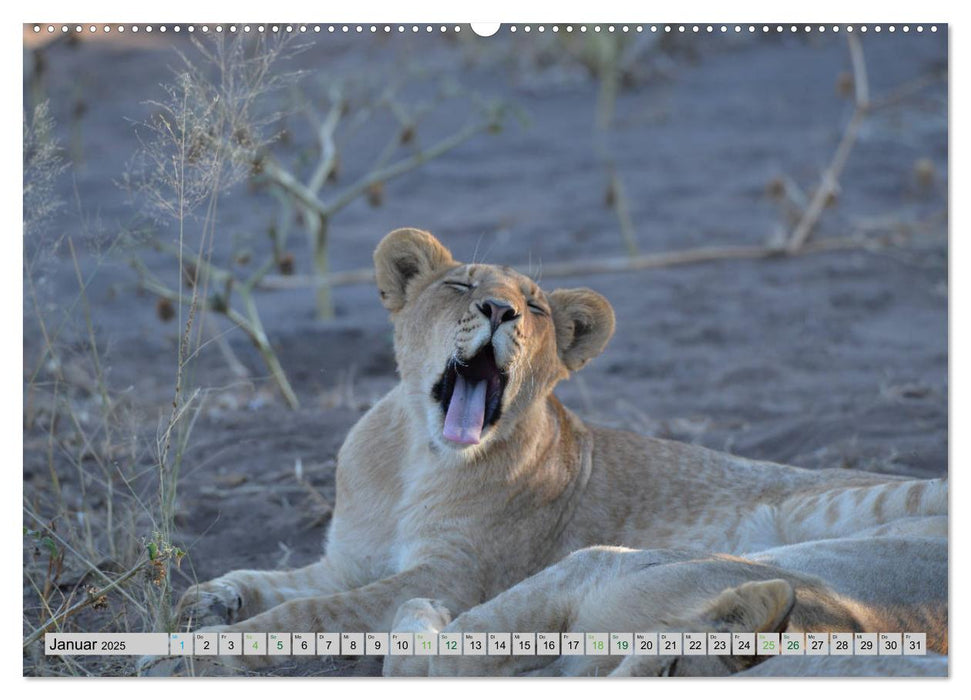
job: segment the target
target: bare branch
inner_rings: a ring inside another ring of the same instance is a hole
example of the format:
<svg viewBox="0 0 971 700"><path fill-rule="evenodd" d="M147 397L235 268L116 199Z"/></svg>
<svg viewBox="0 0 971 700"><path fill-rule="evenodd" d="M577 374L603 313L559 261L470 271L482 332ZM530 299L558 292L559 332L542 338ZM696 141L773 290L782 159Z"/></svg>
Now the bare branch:
<svg viewBox="0 0 971 700"><path fill-rule="evenodd" d="M326 206L316 195L289 172L280 167L276 162L268 159L263 164L262 176L266 178L294 197L300 205L312 211L318 215L326 215Z"/></svg>
<svg viewBox="0 0 971 700"><path fill-rule="evenodd" d="M806 245L795 251L775 246L737 246L707 247L643 255L543 264L543 278L625 272L731 260L781 258L843 250L872 250L894 245L900 237L914 232L914 228L903 228L883 235L869 236L859 234L823 239ZM267 275L260 286L265 289L276 290L311 288L321 283L336 287L374 283L374 272L370 267L328 274L322 282L317 277L304 275L292 276Z"/></svg>
<svg viewBox="0 0 971 700"><path fill-rule="evenodd" d="M327 216L331 216L367 191L374 184L387 181L402 175L439 156L461 145L475 136L497 127L497 117L470 125L453 135L444 139L435 145L410 157L368 174L329 203L323 213Z"/></svg>
<svg viewBox="0 0 971 700"><path fill-rule="evenodd" d="M431 147L383 168L370 172L328 203L321 202L311 189L303 185L291 174L272 161L265 164L263 175L293 195L300 204L322 217L329 218L366 192L372 185L398 177L447 152L461 145L475 136L493 128L498 124L495 118L471 124L453 135L442 140Z"/></svg>
<svg viewBox="0 0 971 700"><path fill-rule="evenodd" d="M619 176L614 165L611 162L608 166L609 176L609 189L611 202L617 216L623 240L631 257L636 257L638 253L635 228L631 219L629 206L625 188L622 180Z"/></svg>
<svg viewBox="0 0 971 700"><path fill-rule="evenodd" d="M299 401L267 337L252 297L252 286L265 275L265 270L259 276L255 275L247 282L236 289L243 301L246 310L245 314L232 307L228 298L218 299L206 297L199 300L205 309L221 313L245 333L259 353L291 409L299 408ZM183 303L182 295L169 287L156 278L137 257L131 259L131 263L140 276L140 283L145 290L176 303Z"/></svg>
<svg viewBox="0 0 971 700"><path fill-rule="evenodd" d="M307 187L311 192L318 193L336 166L338 152L334 140L334 135L345 107L345 102L337 89L331 109L326 119L318 127L318 139L321 150L321 156L317 167L308 182Z"/></svg>
<svg viewBox="0 0 971 700"><path fill-rule="evenodd" d="M830 198L838 191L839 180L858 135L859 130L869 110L869 92L866 69L861 45L856 33L847 35L854 76L855 100L855 110L829 165L825 170L809 204L789 238L788 248L790 253L798 251L808 240Z"/></svg>

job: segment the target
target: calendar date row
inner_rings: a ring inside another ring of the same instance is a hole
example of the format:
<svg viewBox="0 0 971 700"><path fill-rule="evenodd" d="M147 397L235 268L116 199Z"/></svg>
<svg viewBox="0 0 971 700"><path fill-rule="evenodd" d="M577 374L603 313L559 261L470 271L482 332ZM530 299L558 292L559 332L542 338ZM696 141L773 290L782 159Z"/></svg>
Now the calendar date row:
<svg viewBox="0 0 971 700"><path fill-rule="evenodd" d="M663 656L704 655L767 656L775 655L926 655L926 634L909 632L860 633L834 632L731 633L727 632L644 632L630 633L564 632L431 632L255 633L195 632L191 633L98 634L52 633L45 635L45 654L50 655L161 655L222 656L241 655L319 656L450 655L464 656L569 655L659 655Z"/></svg>

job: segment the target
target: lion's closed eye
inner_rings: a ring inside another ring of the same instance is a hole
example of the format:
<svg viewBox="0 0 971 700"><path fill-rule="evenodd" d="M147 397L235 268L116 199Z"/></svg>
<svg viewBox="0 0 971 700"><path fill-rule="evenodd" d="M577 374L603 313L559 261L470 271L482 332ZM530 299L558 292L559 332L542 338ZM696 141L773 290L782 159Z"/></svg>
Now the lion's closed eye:
<svg viewBox="0 0 971 700"><path fill-rule="evenodd" d="M545 308L539 304L535 302L528 302L527 306L531 312L537 315L544 316L548 316L549 312Z"/></svg>
<svg viewBox="0 0 971 700"><path fill-rule="evenodd" d="M472 284L454 280L447 280L442 283L458 291L465 292L469 291L474 288Z"/></svg>

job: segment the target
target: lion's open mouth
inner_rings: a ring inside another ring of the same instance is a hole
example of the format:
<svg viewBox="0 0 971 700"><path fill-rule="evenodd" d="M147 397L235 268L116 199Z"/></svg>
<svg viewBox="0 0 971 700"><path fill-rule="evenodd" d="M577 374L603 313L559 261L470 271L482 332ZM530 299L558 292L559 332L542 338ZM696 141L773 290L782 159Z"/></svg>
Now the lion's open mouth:
<svg viewBox="0 0 971 700"><path fill-rule="evenodd" d="M500 417L502 396L508 377L497 367L492 346L490 342L464 365L451 360L446 367L441 378L433 388L433 398L440 403L445 414L443 436L450 441L462 444L479 444L483 429L494 424Z"/></svg>

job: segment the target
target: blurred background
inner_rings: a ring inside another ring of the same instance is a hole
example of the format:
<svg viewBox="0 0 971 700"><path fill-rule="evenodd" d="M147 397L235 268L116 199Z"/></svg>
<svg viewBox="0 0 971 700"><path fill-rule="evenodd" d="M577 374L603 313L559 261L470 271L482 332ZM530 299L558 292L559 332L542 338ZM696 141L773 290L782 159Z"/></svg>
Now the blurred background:
<svg viewBox="0 0 971 700"><path fill-rule="evenodd" d="M545 289L585 285L605 294L617 311L617 333L603 355L557 390L561 400L587 420L782 463L937 477L947 472L947 30L781 31L651 32L649 26L516 26L486 40L461 27L327 32L229 32L130 30L35 31L24 26L24 673L34 675L129 674L131 658L48 660L36 640L45 631L145 631L171 628L170 604L188 584L240 567L295 567L317 559L333 502L334 457L349 427L396 382L390 327L370 277L371 251L386 232L410 225L434 232L459 260L509 264L534 276ZM376 672L367 662L329 661L280 673L361 674Z"/></svg>

